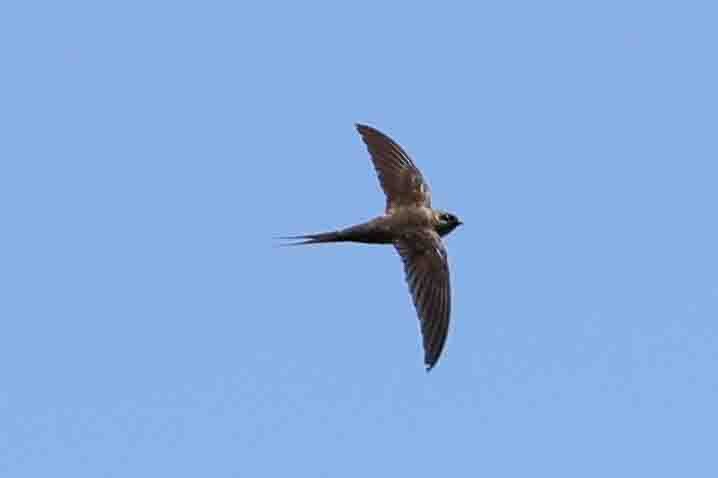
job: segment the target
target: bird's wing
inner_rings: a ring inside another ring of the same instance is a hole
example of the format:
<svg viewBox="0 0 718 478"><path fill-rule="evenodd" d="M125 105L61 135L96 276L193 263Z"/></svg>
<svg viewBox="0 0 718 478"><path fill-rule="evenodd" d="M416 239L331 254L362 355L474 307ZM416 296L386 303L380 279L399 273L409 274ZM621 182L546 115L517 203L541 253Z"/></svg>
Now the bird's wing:
<svg viewBox="0 0 718 478"><path fill-rule="evenodd" d="M434 230L424 229L405 234L395 242L395 246L403 261L406 278L420 322L427 370L431 369L437 362L444 346L448 332L451 305L450 288L450 278L447 255L446 251L439 236Z"/></svg>
<svg viewBox="0 0 718 478"><path fill-rule="evenodd" d="M357 129L366 145L370 154L382 188L387 196L386 208L387 212L398 206L410 205L431 207L431 195L429 185L423 178L421 173L404 150L390 138L379 131L368 126L357 124Z"/></svg>

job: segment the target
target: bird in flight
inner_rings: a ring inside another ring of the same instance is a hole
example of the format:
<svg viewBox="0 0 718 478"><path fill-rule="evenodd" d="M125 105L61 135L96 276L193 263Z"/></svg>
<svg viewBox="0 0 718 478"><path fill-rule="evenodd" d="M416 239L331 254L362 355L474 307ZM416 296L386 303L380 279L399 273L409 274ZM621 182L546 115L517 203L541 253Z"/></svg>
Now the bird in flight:
<svg viewBox="0 0 718 478"><path fill-rule="evenodd" d="M448 334L451 304L450 289L450 277L446 249L440 239L462 224L456 215L431 207L431 193L427 182L406 152L388 136L369 126L357 124L357 129L367 147L381 186L386 196L385 213L367 222L335 231L297 236L284 237L283 239L303 240L289 245L349 242L376 244L392 244L402 258L406 278L420 322L424 352L424 360L427 371L431 370L438 361Z"/></svg>

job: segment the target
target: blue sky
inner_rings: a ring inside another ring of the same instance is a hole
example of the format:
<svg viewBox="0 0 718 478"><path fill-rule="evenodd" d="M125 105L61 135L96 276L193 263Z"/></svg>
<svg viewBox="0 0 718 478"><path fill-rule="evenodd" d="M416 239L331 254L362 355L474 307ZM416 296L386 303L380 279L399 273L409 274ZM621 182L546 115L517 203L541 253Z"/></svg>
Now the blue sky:
<svg viewBox="0 0 718 478"><path fill-rule="evenodd" d="M713 2L537 2L413 3L72 2L12 2L1 7L0 214L4 231L0 253L0 378L0 470L5 477L383 476L714 476L718 364L718 176L717 9ZM430 374L424 373L418 327L398 256L390 247L340 245L282 249L273 236L330 230L380 214L385 202L354 122L366 122L390 134L407 149L432 185L435 205L456 212L466 224L447 239L454 293L452 330L443 358Z"/></svg>

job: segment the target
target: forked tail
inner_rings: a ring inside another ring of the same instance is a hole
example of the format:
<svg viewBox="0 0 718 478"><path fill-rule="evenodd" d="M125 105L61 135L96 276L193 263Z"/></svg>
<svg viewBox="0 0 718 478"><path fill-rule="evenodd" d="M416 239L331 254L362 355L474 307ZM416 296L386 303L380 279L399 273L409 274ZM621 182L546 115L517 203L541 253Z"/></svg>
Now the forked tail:
<svg viewBox="0 0 718 478"><path fill-rule="evenodd" d="M283 244L285 246L290 246L325 243L336 242L343 242L349 239L340 231L335 231L333 232L320 233L304 235L279 237L279 239L290 240L299 240L301 241Z"/></svg>

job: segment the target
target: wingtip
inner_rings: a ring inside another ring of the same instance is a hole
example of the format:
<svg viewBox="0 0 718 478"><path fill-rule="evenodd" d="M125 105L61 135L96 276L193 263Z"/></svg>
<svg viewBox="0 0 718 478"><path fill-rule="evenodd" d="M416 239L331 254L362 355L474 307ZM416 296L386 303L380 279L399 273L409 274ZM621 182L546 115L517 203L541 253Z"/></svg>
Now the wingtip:
<svg viewBox="0 0 718 478"><path fill-rule="evenodd" d="M360 134L362 134L373 131L377 131L372 127L368 125L361 123L355 123L355 127Z"/></svg>

